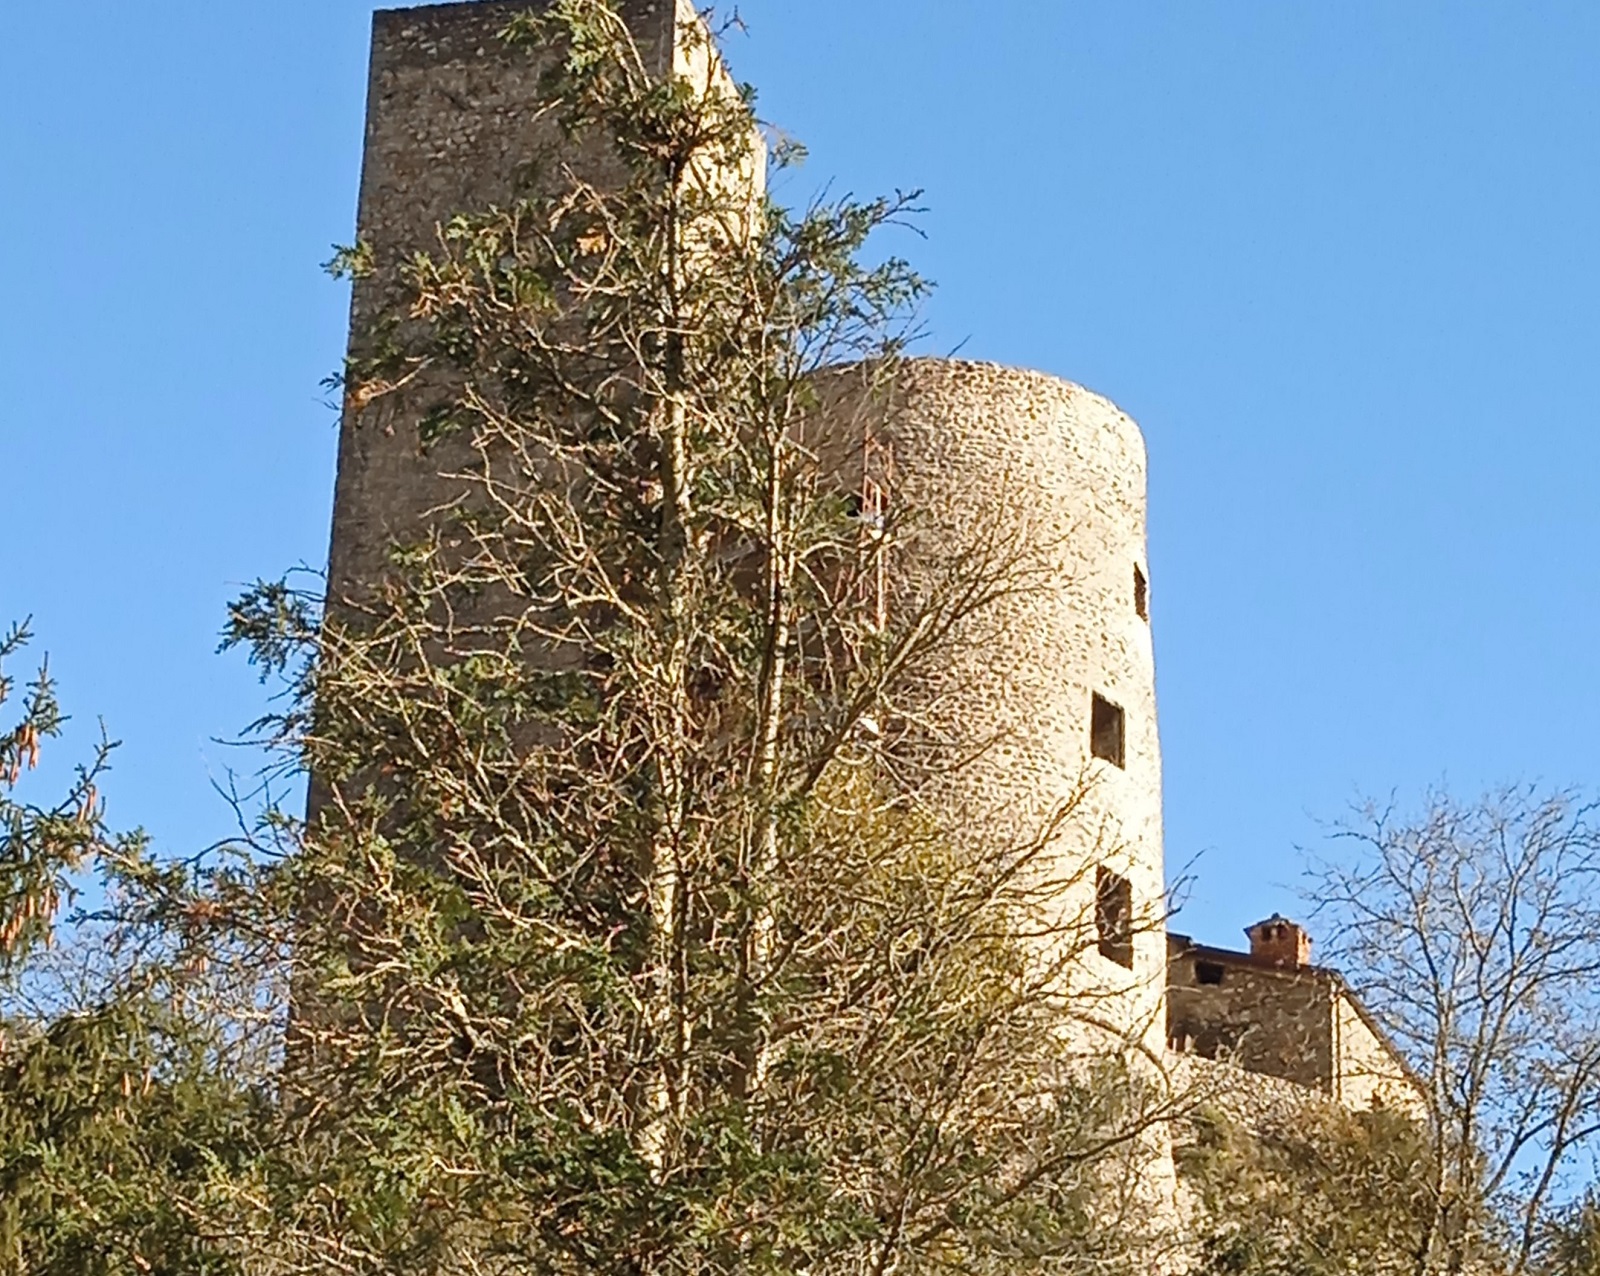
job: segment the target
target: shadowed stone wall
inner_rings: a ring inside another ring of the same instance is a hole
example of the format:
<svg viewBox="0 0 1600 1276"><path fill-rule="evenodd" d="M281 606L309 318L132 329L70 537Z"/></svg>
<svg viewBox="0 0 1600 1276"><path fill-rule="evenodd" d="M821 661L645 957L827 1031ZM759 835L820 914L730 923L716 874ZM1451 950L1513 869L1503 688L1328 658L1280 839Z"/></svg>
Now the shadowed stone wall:
<svg viewBox="0 0 1600 1276"><path fill-rule="evenodd" d="M1334 989L1323 971L1312 966L1289 969L1253 965L1248 957L1203 949L1183 950L1181 944L1171 959L1169 974L1169 1035L1179 1052L1229 1061L1246 1070L1283 1079L1329 1094L1334 1090L1333 1035Z"/></svg>
<svg viewBox="0 0 1600 1276"><path fill-rule="evenodd" d="M1173 936L1168 961L1168 1034L1176 1054L1227 1063L1259 1077L1281 1079L1319 1092L1355 1110L1380 1104L1420 1118L1426 1109L1420 1083L1407 1069L1400 1056L1338 973L1326 967L1277 963L1254 955L1196 945L1182 936Z"/></svg>
<svg viewBox="0 0 1600 1276"><path fill-rule="evenodd" d="M524 47L509 48L497 37L514 16L538 5L522 0L489 0L380 11L374 17L357 239L372 250L374 271L354 283L349 351L357 359L371 354L386 318L403 314L409 302L399 268L415 253L438 251L437 227L455 215L510 204L538 178L530 164L556 140L554 127L536 117L542 63ZM427 524L424 515L456 494L440 474L463 468L469 457L464 440L444 444L425 458L419 450L417 424L441 392L438 382L423 378L364 403L348 396L341 430L329 566L329 597L336 602L382 574L391 542L416 536ZM665 71L683 31L673 0L626 0L622 7L645 59ZM596 157L564 155L593 179L603 172Z"/></svg>

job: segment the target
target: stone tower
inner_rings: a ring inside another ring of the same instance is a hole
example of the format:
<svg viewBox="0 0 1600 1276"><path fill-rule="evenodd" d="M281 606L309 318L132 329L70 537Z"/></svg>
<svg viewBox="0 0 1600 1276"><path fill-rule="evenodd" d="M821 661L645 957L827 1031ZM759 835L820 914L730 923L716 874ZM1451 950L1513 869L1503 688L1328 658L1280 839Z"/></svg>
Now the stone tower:
<svg viewBox="0 0 1600 1276"><path fill-rule="evenodd" d="M1048 823L1051 811L1084 787L1078 817L1050 841L1046 863L1070 886L1061 908L1091 928L1077 986L1092 1017L1161 1051L1166 962L1160 780L1145 546L1145 455L1138 427L1112 404L1085 389L1041 374L970 362L913 359L904 367L887 403L865 395L848 368L829 378L823 394L843 481L864 480L862 456L874 450L888 459L887 500L930 513L905 566L912 577L977 540L1018 554L1030 584L994 607L930 678L925 699L949 745L974 757L935 792L954 828L1027 838ZM460 210L508 202L516 195L520 161L552 136L534 117L539 68L502 48L495 35L528 0L487 0L380 12L375 17L358 237L372 249L374 272L355 283L351 351L361 355L379 318L400 298L399 265L409 254L435 246L435 226ZM420 455L415 440L426 386L348 406L341 434L329 570L329 598L333 607L383 572L387 544L415 533L451 492L439 473L456 467L449 454ZM624 0L622 8L642 51L663 71L703 71L703 37L689 0Z"/></svg>
<svg viewBox="0 0 1600 1276"><path fill-rule="evenodd" d="M923 703L953 752L969 759L935 786L935 797L957 837L1035 839L1049 827L1052 813L1074 803L1074 814L1050 839L1043 863L1067 889L1057 902L1063 938L1081 953L1073 988L1085 1019L1141 1040L1153 1056L1163 1050L1166 955L1160 769L1146 550L1145 450L1138 426L1107 400L1080 387L1036 372L945 358L908 360L887 394L847 368L828 389L827 428L843 453L863 443L884 458L865 482L886 488L886 505L916 511L901 572L922 574L979 549L1015 578L1019 587L983 610L930 674Z"/></svg>
<svg viewBox="0 0 1600 1276"><path fill-rule="evenodd" d="M374 15L357 239L371 249L372 271L354 282L350 350L358 359L371 347L377 319L404 304L400 265L414 253L438 250L437 227L459 212L509 204L520 194L526 160L553 142L555 130L535 116L541 68L522 50L508 49L497 37L513 16L530 8L528 0L481 0L380 11ZM347 402L340 439L329 567L329 598L336 603L376 577L385 567L387 545L416 535L426 514L453 495L439 473L459 469L464 458L444 446L425 460L419 453L416 430L431 387L417 383L364 405ZM689 0L621 0L619 6L644 57L662 73L717 74L703 65L706 36ZM576 154L571 161L593 178L598 159Z"/></svg>

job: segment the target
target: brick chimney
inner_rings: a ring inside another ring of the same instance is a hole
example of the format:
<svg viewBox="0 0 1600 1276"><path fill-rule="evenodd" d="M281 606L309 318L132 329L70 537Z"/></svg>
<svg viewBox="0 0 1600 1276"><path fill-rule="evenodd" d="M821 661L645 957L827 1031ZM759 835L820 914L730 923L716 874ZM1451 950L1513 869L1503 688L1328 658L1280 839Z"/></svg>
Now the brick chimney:
<svg viewBox="0 0 1600 1276"><path fill-rule="evenodd" d="M1257 960L1284 967L1297 968L1309 964L1312 940L1304 928L1275 912L1271 917L1247 928L1245 932L1250 941L1251 956Z"/></svg>

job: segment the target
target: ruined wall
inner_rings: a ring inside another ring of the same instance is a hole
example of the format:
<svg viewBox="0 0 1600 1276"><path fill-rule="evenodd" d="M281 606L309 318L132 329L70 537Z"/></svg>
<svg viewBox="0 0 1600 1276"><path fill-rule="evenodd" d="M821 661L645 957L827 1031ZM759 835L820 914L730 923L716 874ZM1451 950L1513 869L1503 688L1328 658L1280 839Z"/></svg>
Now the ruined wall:
<svg viewBox="0 0 1600 1276"><path fill-rule="evenodd" d="M1230 961L1203 951L1174 953L1168 974L1168 1035L1177 1050L1210 1059L1226 1059L1249 1071L1280 1078L1332 1095L1334 1091L1334 989L1327 974L1315 968L1285 969L1251 965L1248 960ZM1220 976L1220 982L1202 982L1201 975Z"/></svg>
<svg viewBox="0 0 1600 1276"><path fill-rule="evenodd" d="M1308 1113L1324 1110L1333 1102L1331 1096L1286 1079L1246 1071L1230 1063L1194 1055L1172 1055L1167 1064L1175 1092L1184 1096L1187 1112L1219 1116L1250 1130L1294 1121ZM1178 1147L1193 1137L1192 1121L1179 1121L1172 1137Z"/></svg>

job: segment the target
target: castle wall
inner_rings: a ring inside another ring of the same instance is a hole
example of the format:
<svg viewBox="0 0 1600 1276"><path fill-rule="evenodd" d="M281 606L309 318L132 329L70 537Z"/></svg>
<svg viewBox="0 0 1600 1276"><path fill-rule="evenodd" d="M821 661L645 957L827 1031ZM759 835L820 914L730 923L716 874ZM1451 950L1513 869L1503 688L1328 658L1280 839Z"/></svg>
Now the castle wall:
<svg viewBox="0 0 1600 1276"><path fill-rule="evenodd" d="M836 418L846 436L865 419L892 437L894 500L931 518L912 547L905 587L974 542L1018 557L1027 586L988 610L920 691L927 717L951 747L981 755L944 782L939 797L953 824L976 835L1024 838L1048 825L1054 809L1088 787L1076 819L1051 842L1050 864L1072 887L1059 912L1068 943L1080 946L1095 917L1097 869L1127 881L1132 903L1131 970L1090 945L1077 1005L1124 1026L1137 1020L1161 1046L1165 962L1159 759L1150 632L1135 603L1135 570L1146 580L1143 442L1134 423L1099 395L1040 374L956 361L914 360L905 366L890 413L868 404L859 419ZM437 226L459 212L512 202L532 179L527 163L557 139L535 115L540 65L525 49L505 49L496 36L524 0L491 0L381 12L375 17L358 238L371 249L374 270L354 284L351 355L370 354L385 319L406 307L401 265L414 253L437 250ZM447 473L468 467L467 440L449 439L423 455L416 426L447 388L427 373L385 394L350 396L341 435L329 569L329 599L335 607L382 576L390 546L440 523L429 513L461 494ZM703 81L723 76L688 0L627 0L623 10L648 61ZM1090 755L1091 705L1096 694L1122 712L1121 766ZM568 151L562 159L603 179L605 158ZM760 187L757 165L733 179Z"/></svg>
<svg viewBox="0 0 1600 1276"><path fill-rule="evenodd" d="M1056 943L1079 951L1063 1013L1079 1022L1100 1021L1121 1036L1132 1030L1158 1053L1162 1046L1166 956L1159 744L1147 599L1136 597L1136 578L1147 582L1144 444L1135 424L1107 400L1081 387L1035 372L957 360L912 359L899 368L892 388L872 387L872 368L841 371L826 381L824 414L835 445L859 446L867 434L886 457L879 465L898 542L890 608L912 606L950 572L997 570L1010 575L1002 595L962 624L932 670L919 671L914 717L965 764L931 779L926 792L957 839L1024 842L1042 834L1063 804L1076 803L1075 815L1051 834L1043 862L1045 875L1065 888L1055 907ZM1105 868L1129 883L1132 907L1131 966L1101 954L1095 942L1097 879ZM1121 764L1095 757L1091 748L1092 704L1097 695L1122 711Z"/></svg>
<svg viewBox="0 0 1600 1276"><path fill-rule="evenodd" d="M1226 1061L1209 1059L1198 1055L1172 1055L1166 1063L1173 1078L1174 1091L1185 1095L1189 1111L1219 1116L1250 1130L1290 1123L1328 1109L1334 1101L1328 1094L1283 1078L1246 1071ZM1193 1136L1190 1121L1179 1121L1172 1137L1176 1149Z"/></svg>
<svg viewBox="0 0 1600 1276"><path fill-rule="evenodd" d="M1212 950L1174 952L1168 969L1168 1036L1179 1050L1209 1059L1227 1059L1245 1070L1289 1081L1332 1095L1335 1087L1334 989L1327 973L1311 966L1297 969L1252 965L1248 959L1232 960ZM1208 966L1214 984L1200 981Z"/></svg>
<svg viewBox="0 0 1600 1276"><path fill-rule="evenodd" d="M1375 1026L1338 973L1323 967L1277 963L1253 955L1195 945L1183 937L1174 935L1168 961L1168 1039L1178 1056L1227 1062L1256 1075L1279 1079L1314 1089L1354 1110L1383 1105L1420 1118L1426 1108L1420 1086L1392 1045Z"/></svg>

